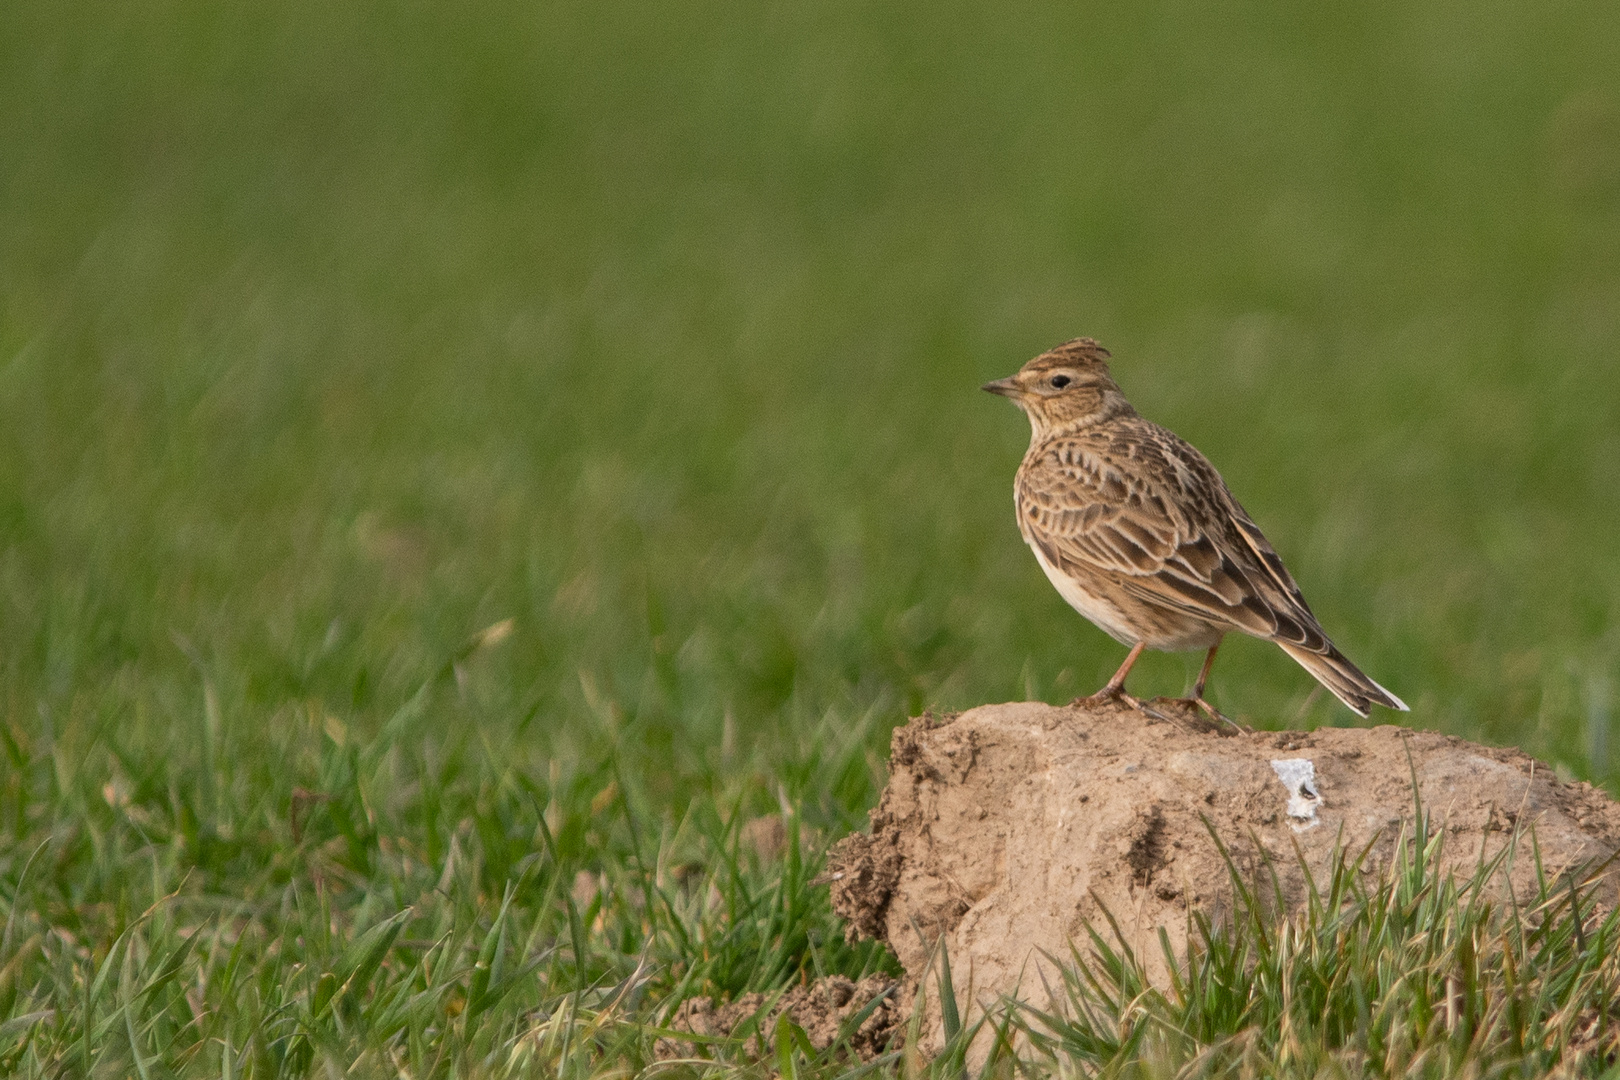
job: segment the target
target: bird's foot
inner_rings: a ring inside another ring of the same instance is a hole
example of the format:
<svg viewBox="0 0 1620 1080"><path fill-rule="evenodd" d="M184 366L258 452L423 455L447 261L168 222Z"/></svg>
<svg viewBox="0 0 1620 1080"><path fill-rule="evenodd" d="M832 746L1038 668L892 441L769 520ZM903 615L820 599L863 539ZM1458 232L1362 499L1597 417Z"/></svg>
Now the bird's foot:
<svg viewBox="0 0 1620 1080"><path fill-rule="evenodd" d="M1083 708L1091 708L1114 703L1123 703L1133 708L1141 707L1140 700L1129 694L1122 687L1109 685L1090 695L1077 697L1070 702L1070 707Z"/></svg>
<svg viewBox="0 0 1620 1080"><path fill-rule="evenodd" d="M1221 730L1221 725L1228 725L1233 729L1233 733L1254 734L1254 729L1228 717L1222 713L1200 694L1184 698L1169 699L1189 712L1202 713L1215 725L1215 730Z"/></svg>
<svg viewBox="0 0 1620 1080"><path fill-rule="evenodd" d="M1110 685L1089 696L1077 697L1070 702L1070 707L1081 708L1092 708L1117 703L1121 703L1132 709L1159 720L1170 721L1168 717L1147 703L1125 691L1123 687Z"/></svg>

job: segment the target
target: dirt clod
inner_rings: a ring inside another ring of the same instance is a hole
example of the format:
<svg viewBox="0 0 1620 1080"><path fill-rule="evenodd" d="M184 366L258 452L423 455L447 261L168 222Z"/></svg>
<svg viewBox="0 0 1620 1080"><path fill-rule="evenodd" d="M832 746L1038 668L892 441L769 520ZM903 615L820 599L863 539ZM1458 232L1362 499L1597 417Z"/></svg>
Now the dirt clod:
<svg viewBox="0 0 1620 1080"><path fill-rule="evenodd" d="M1244 873L1279 875L1288 904L1306 894L1298 858L1322 881L1335 850L1369 850L1371 872L1388 863L1398 835L1414 821L1413 774L1425 813L1446 832L1445 862L1462 875L1533 829L1547 875L1599 865L1620 851L1620 805L1587 784L1560 782L1552 769L1517 751L1479 746L1453 737L1395 727L1247 733L1207 730L1151 718L1122 705L1085 708L1018 703L981 707L951 718L918 720L893 732L889 782L866 835L849 836L835 847L828 866L833 902L852 936L882 938L907 971L906 1001L924 979L943 936L959 1002L987 1004L1003 993L1041 999L1039 967L1084 939L1088 922L1102 930L1104 906L1124 939L1162 984L1168 976L1156 933L1162 925L1179 955L1193 907L1219 919L1230 907L1230 877L1211 829ZM1314 771L1314 798L1290 815L1289 792L1271 762L1304 758ZM1529 857L1513 860L1501 883L1522 899L1534 893L1536 869ZM1612 873L1594 887L1594 904L1613 905L1617 883ZM937 1026L924 1025L924 1050L938 1043Z"/></svg>
<svg viewBox="0 0 1620 1080"><path fill-rule="evenodd" d="M784 1014L803 1031L818 1052L832 1046L860 1012L879 997L885 996L850 1034L849 1047L860 1061L868 1061L884 1052L902 1017L893 993L897 988L895 980L873 975L856 982L842 976L830 976L804 986L793 987L767 1010L768 997L760 993L749 993L730 1002L718 1004L706 997L690 999L682 1003L669 1025L675 1030L705 1036L728 1038L736 1034L749 1035L754 1058L763 1059L773 1052L772 1041L778 1018ZM708 1057L704 1043L665 1037L654 1048L659 1059Z"/></svg>

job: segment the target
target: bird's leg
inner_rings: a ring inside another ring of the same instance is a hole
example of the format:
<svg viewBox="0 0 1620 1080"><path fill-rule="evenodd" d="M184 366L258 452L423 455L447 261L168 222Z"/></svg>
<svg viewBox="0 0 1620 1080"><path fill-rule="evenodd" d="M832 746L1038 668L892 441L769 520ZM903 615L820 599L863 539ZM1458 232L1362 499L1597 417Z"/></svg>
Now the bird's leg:
<svg viewBox="0 0 1620 1080"><path fill-rule="evenodd" d="M1206 714L1213 720L1230 724L1241 731L1250 730L1223 714L1205 699L1204 693L1210 670L1221 642L1218 640L1208 651L1200 672L1195 683L1191 697L1187 701Z"/></svg>
<svg viewBox="0 0 1620 1080"><path fill-rule="evenodd" d="M1145 643L1138 643L1131 650L1120 667L1103 688L1090 696L1077 698L1070 704L1076 706L1091 707L1118 700L1124 702L1133 708L1141 710L1146 708L1142 702L1125 691L1124 684L1129 672L1145 648Z"/></svg>
<svg viewBox="0 0 1620 1080"><path fill-rule="evenodd" d="M1203 696L1209 673L1221 643L1219 639L1208 651L1200 672L1194 685L1194 700L1203 702Z"/></svg>

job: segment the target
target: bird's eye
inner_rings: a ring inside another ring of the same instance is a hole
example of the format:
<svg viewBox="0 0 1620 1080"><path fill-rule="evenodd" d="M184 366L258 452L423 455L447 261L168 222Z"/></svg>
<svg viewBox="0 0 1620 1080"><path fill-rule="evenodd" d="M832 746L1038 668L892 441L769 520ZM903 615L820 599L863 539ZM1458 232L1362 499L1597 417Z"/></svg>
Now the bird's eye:
<svg viewBox="0 0 1620 1080"><path fill-rule="evenodd" d="M1069 385L1071 380L1068 376L1060 374L1053 376L1050 380L1050 385L1056 389L1061 389Z"/></svg>

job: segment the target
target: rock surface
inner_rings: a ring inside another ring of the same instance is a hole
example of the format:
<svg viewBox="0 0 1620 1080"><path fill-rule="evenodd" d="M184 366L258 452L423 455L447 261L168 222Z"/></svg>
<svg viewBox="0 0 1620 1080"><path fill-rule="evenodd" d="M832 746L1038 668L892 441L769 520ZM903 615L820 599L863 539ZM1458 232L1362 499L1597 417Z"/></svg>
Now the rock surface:
<svg viewBox="0 0 1620 1080"><path fill-rule="evenodd" d="M1112 914L1124 939L1162 983L1167 973L1156 933L1162 926L1179 956L1186 946L1188 912L1196 906L1218 919L1230 902L1229 872L1209 832L1213 828L1244 872L1276 868L1290 904L1305 895L1298 857L1323 881L1336 848L1356 852L1370 845L1366 873L1387 866L1399 833L1414 820L1413 773L1425 812L1446 834L1445 862L1462 875L1532 829L1548 874L1594 868L1620 851L1620 805L1586 783L1562 783L1550 768L1521 753L1397 727L1229 734L1151 718L1122 705L1088 710L1016 703L986 706L947 718L921 717L893 733L889 780L869 833L847 837L834 849L829 867L834 905L855 936L884 938L904 965L913 993L944 935L959 1002L987 1004L1008 993L1045 1005L1038 967L1084 938L1088 921L1102 929L1102 905ZM1512 859L1500 883L1522 898L1535 890L1533 859ZM1594 888L1598 903L1615 903L1616 879L1611 872ZM937 1006L924 1029L924 1050L939 1045ZM1171 717L1174 702L1153 705Z"/></svg>

